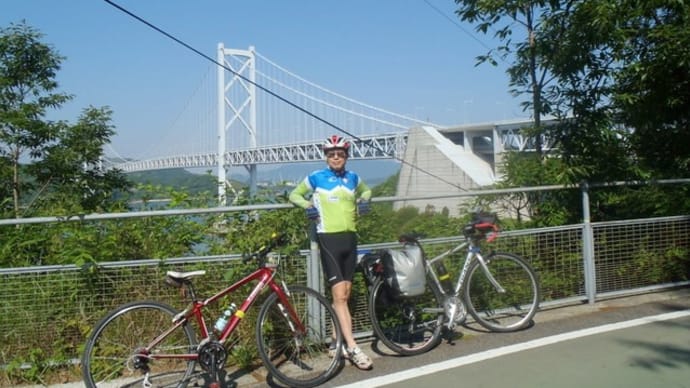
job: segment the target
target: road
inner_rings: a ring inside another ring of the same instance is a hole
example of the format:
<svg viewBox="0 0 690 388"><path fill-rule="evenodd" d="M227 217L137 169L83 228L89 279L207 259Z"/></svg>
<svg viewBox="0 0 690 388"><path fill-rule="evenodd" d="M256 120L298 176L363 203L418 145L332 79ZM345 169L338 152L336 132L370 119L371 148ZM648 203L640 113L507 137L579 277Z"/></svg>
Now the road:
<svg viewBox="0 0 690 388"><path fill-rule="evenodd" d="M375 369L366 373L349 365L327 385L334 387L432 387L441 386L464 387L598 387L690 387L690 289L669 292L642 295L600 302L594 305L584 305L550 309L541 312L535 317L535 326L522 332L505 334L485 333L472 328L461 328L462 337L453 343L444 343L427 354L411 357L399 357L377 354L378 346L371 343L371 350L375 355Z"/></svg>
<svg viewBox="0 0 690 388"><path fill-rule="evenodd" d="M690 387L690 349L689 345L690 309L576 331L493 349L470 355L362 381L341 387L435 387L439 386L502 387L508 382L511 387L557 387L561 388L604 387Z"/></svg>

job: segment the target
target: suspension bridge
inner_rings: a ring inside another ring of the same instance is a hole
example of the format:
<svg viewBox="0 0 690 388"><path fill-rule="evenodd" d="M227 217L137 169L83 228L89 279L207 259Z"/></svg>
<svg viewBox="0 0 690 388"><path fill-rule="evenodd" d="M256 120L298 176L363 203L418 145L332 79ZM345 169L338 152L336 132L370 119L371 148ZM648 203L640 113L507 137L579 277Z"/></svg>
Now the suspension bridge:
<svg viewBox="0 0 690 388"><path fill-rule="evenodd" d="M327 136L340 132L353 139L352 159L416 159L410 163L427 164L433 162L420 157L420 144L429 143L435 148L427 152L442 154L467 174L463 181L470 181L469 187L490 184L496 179L495 155L507 149L527 150L532 144L518 132L527 123L519 121L448 127L378 108L345 96L309 81L275 63L251 47L247 50L225 48L222 43L217 46L217 63L210 65L209 72L167 133L166 137L146 151L146 155L123 158L117 150L107 164L127 172L176 168L217 168L219 196L223 197L229 167L244 166L250 174L250 188L256 186L256 166L264 164L310 162L323 160L320 145ZM415 156L405 155L413 128L422 129L413 138L422 143L415 145Z"/></svg>

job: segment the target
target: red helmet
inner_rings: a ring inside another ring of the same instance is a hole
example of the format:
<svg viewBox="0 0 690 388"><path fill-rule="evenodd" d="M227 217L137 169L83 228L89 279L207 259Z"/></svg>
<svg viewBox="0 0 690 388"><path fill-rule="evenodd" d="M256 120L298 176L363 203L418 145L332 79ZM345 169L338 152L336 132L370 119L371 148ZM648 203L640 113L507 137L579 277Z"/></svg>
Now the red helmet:
<svg viewBox="0 0 690 388"><path fill-rule="evenodd" d="M339 149L343 150L349 153L350 143L342 137L337 135L333 135L328 137L321 148L325 152L332 150Z"/></svg>

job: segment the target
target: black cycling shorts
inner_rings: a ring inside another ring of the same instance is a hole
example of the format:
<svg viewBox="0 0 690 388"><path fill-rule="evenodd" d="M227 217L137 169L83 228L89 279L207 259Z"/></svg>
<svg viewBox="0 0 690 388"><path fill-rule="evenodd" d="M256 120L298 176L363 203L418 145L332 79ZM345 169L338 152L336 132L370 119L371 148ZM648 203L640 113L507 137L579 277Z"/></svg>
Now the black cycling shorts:
<svg viewBox="0 0 690 388"><path fill-rule="evenodd" d="M339 232L337 233L324 233L318 234L318 241L320 252L323 271L327 281L331 286L341 281L348 281L352 282L354 274L357 258L357 237L355 232Z"/></svg>

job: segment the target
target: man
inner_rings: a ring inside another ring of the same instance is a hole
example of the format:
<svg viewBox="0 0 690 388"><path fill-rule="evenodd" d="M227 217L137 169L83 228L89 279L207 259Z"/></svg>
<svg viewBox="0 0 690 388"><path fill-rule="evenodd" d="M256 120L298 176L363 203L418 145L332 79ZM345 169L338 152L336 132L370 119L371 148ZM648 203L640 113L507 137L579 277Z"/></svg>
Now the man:
<svg viewBox="0 0 690 388"><path fill-rule="evenodd" d="M370 358L357 346L352 333L352 320L348 305L357 257L356 217L359 209L360 214L367 213L371 191L355 172L346 170L345 166L349 155L350 143L338 135L333 135L327 139L322 148L326 158L327 168L310 173L290 194L288 199L296 205L305 209L308 217L316 222L317 237L323 270L332 292L334 309L339 321L347 348L343 350L344 356L349 359L360 369L371 369L373 364ZM332 355L337 354L337 350L333 349ZM306 198L312 192L311 200Z"/></svg>

